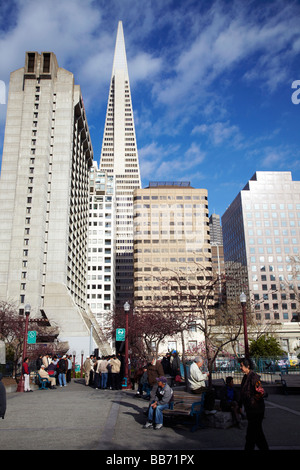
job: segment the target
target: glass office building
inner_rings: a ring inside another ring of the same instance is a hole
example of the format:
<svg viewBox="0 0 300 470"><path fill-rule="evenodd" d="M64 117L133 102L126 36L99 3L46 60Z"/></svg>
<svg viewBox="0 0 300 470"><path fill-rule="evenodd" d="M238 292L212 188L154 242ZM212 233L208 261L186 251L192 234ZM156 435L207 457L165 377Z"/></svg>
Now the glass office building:
<svg viewBox="0 0 300 470"><path fill-rule="evenodd" d="M299 253L300 249L300 181L293 181L291 172L256 172L225 212L222 219L225 264L228 277L228 285L227 296L232 298L239 296L242 291L246 293L251 304L257 320L263 322L273 321L278 322L286 322L297 321L299 317L300 265Z"/></svg>

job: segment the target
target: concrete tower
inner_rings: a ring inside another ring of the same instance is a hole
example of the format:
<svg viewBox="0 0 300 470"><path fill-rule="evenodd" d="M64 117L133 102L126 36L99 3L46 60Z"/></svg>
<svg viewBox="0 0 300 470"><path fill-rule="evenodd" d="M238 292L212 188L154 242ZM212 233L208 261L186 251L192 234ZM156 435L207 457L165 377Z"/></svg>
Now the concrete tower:
<svg viewBox="0 0 300 470"><path fill-rule="evenodd" d="M100 170L114 177L115 227L116 257L116 303L122 305L127 300L132 300L133 296L133 191L141 186L139 165L132 104L122 23L120 20L118 28L107 109L100 164Z"/></svg>
<svg viewBox="0 0 300 470"><path fill-rule="evenodd" d="M25 66L11 73L8 101L0 185L0 300L16 302L21 315L27 302L31 305L31 318L47 317L51 324L59 327L59 340L67 343L72 351L89 353L91 322L93 318L86 302L87 242L89 191L89 171L93 162L93 152L80 87L74 84L74 74L59 67L54 53L26 52ZM101 339L95 333L97 345L101 345Z"/></svg>

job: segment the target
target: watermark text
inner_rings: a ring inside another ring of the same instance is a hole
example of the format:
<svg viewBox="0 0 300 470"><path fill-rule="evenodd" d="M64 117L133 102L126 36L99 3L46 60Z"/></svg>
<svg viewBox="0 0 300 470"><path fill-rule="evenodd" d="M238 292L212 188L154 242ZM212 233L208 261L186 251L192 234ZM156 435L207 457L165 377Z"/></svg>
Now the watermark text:
<svg viewBox="0 0 300 470"><path fill-rule="evenodd" d="M0 80L0 104L4 104L5 106L6 102L6 87L4 81Z"/></svg>
<svg viewBox="0 0 300 470"><path fill-rule="evenodd" d="M296 89L297 90L293 92L291 97L292 103L296 105L300 103L300 80L294 80L291 87L292 89Z"/></svg>

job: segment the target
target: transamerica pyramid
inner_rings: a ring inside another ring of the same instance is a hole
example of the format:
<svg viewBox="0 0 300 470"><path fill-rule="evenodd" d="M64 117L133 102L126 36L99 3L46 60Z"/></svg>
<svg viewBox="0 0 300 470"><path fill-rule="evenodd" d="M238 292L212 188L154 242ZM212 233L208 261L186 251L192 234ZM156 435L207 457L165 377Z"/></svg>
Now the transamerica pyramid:
<svg viewBox="0 0 300 470"><path fill-rule="evenodd" d="M133 297L133 191L137 188L141 188L140 173L132 104L126 54L122 22L119 20L114 56L103 139L100 163L100 170L114 177L115 227L116 273L116 304L123 305L125 301L131 301Z"/></svg>

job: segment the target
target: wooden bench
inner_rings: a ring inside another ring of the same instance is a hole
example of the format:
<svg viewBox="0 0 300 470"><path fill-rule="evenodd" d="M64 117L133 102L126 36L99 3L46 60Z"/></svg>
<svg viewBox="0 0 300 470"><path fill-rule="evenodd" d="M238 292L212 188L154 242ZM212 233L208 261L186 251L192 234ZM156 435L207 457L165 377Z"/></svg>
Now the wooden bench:
<svg viewBox="0 0 300 470"><path fill-rule="evenodd" d="M287 394L289 390L290 391L300 391L300 374L281 374L281 386L282 384L284 394Z"/></svg>
<svg viewBox="0 0 300 470"><path fill-rule="evenodd" d="M204 410L204 403L205 393L199 394L193 394L183 391L173 391L173 399L170 403L169 408L163 410L163 415L173 420L179 417L189 417L187 416L195 417L195 422L191 430L193 432L202 426L201 420L202 414Z"/></svg>

